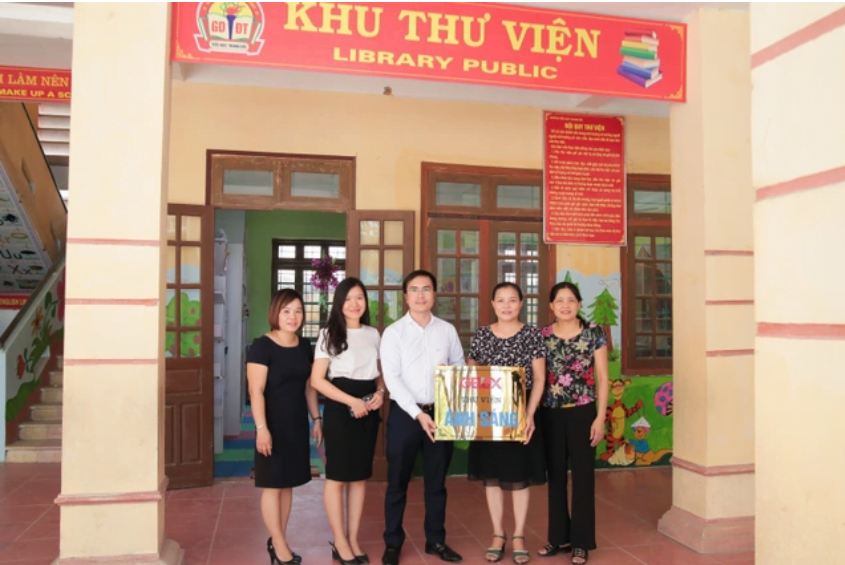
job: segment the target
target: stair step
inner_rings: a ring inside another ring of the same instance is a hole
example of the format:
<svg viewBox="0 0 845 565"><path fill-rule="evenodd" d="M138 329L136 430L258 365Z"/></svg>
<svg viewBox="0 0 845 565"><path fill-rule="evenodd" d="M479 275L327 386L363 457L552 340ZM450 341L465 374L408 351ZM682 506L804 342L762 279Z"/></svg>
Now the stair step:
<svg viewBox="0 0 845 565"><path fill-rule="evenodd" d="M45 404L34 404L31 408L32 421L41 421L62 420L62 404Z"/></svg>
<svg viewBox="0 0 845 565"><path fill-rule="evenodd" d="M55 387L41 387L41 403L46 404L61 405L63 398L63 389Z"/></svg>
<svg viewBox="0 0 845 565"><path fill-rule="evenodd" d="M19 436L21 440L30 441L28 440L62 439L62 420L48 420L46 421L32 421L23 423L19 425Z"/></svg>
<svg viewBox="0 0 845 565"><path fill-rule="evenodd" d="M49 372L49 386L53 387L57 387L61 388L63 385L63 370L54 370Z"/></svg>
<svg viewBox="0 0 845 565"><path fill-rule="evenodd" d="M48 439L46 440L21 440L7 446L6 463L61 463L61 440L57 439Z"/></svg>

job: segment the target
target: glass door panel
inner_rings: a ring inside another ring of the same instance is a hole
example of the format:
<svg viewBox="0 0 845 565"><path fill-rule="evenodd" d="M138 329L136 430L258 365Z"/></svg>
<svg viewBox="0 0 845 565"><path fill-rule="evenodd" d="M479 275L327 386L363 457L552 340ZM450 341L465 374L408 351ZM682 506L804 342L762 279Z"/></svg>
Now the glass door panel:
<svg viewBox="0 0 845 565"><path fill-rule="evenodd" d="M486 318L482 321L479 305L486 297L482 298L482 273L483 267L481 224L476 221L432 220L430 231L431 240L429 247L432 255L430 259L431 270L437 278L437 298L434 309L435 315L452 323L457 329L466 353L468 353L472 337L480 324L486 323Z"/></svg>

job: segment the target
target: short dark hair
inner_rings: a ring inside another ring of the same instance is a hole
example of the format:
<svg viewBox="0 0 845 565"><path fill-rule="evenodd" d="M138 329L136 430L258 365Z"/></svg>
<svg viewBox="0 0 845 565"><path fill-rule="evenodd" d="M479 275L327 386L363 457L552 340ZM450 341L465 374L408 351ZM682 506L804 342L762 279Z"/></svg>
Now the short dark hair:
<svg viewBox="0 0 845 565"><path fill-rule="evenodd" d="M568 290L573 294L580 306L583 301L578 286L571 282L558 282L551 290L549 299L550 304L554 302L559 292L563 290ZM588 326L588 322L582 315L580 310L577 316L581 327L584 328Z"/></svg>
<svg viewBox="0 0 845 565"><path fill-rule="evenodd" d="M520 301L524 300L523 299L523 294L521 288L516 284L512 282L499 282L494 288L492 293L491 300L495 300L496 294L498 290L505 288L510 288L514 289L517 293Z"/></svg>
<svg viewBox="0 0 845 565"><path fill-rule="evenodd" d="M305 322L304 302L299 292L293 289L285 288L277 291L273 294L268 311L268 321L272 330L279 330L279 314L287 305L296 300L298 300L303 307L303 326Z"/></svg>
<svg viewBox="0 0 845 565"><path fill-rule="evenodd" d="M404 278L403 283L403 293L407 295L407 287L410 282L417 277L424 276L429 278L432 284L434 292L438 291L437 290L437 284L436 277L430 272L426 270L419 269L410 273Z"/></svg>

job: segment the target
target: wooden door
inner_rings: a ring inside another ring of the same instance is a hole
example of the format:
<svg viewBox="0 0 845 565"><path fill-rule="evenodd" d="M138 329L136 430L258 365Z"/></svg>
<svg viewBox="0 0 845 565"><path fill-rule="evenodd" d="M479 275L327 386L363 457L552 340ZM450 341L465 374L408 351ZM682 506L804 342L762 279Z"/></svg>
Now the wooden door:
<svg viewBox="0 0 845 565"><path fill-rule="evenodd" d="M491 323L489 310L490 278L481 274L487 271L489 222L482 220L432 218L429 224L428 267L437 278L437 296L433 312L439 317L453 324L458 332L466 355L469 351L470 342L478 327Z"/></svg>
<svg viewBox="0 0 845 565"><path fill-rule="evenodd" d="M383 333L384 329L405 314L406 306L402 290L402 279L413 270L415 249L414 232L414 211L366 211L354 210L347 214L347 247L346 270L348 276L360 278L367 289L370 311L371 324ZM387 465L385 449L385 427L384 423L380 428L375 452L372 480L387 480ZM385 423L389 413L389 398L387 396L380 413Z"/></svg>
<svg viewBox="0 0 845 565"><path fill-rule="evenodd" d="M168 236L166 273L165 396L165 472L169 479L170 488L198 487L211 485L213 481L214 372L213 331L214 310L213 281L214 239L214 215L212 206L168 205Z"/></svg>
<svg viewBox="0 0 845 565"><path fill-rule="evenodd" d="M545 325L551 321L548 296L551 289L550 283L554 274L549 270L552 264L550 246L543 243L542 224L535 222L491 221L489 230L490 234L490 267L488 273L491 291L499 282L511 282L519 285L523 293L524 300L520 318L524 323L535 326ZM495 321L490 292L485 298L491 321Z"/></svg>
<svg viewBox="0 0 845 565"><path fill-rule="evenodd" d="M452 323L457 329L466 353L468 353L471 340L478 327L490 324L496 321L491 298L492 289L500 282L512 282L518 284L523 292L524 301L520 319L525 323L536 326L549 323L548 296L554 265L549 246L542 242L542 224L537 222L503 221L483 219L464 219L432 218L429 222L427 267L438 277L437 299L434 310L436 315Z"/></svg>

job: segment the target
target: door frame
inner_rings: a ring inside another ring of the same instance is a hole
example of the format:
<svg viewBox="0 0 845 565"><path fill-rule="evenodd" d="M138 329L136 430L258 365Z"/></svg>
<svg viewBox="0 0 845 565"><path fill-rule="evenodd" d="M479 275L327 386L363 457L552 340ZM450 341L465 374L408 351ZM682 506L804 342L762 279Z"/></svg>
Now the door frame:
<svg viewBox="0 0 845 565"><path fill-rule="evenodd" d="M542 185L543 171L539 169L530 169L465 165L430 162L422 162L420 189L421 197L420 240L420 266L433 272L431 261L433 256L429 244L428 234L432 219L478 221L480 233L480 252L487 258L492 252L490 237L490 222L543 223ZM477 210L436 207L433 200L435 194L436 182L432 178L438 175L448 175L449 180L462 181L469 181L480 176L489 177L486 184L482 184L482 190L491 191L489 181L497 177L511 179L526 183L539 183L541 201L538 213L515 209L503 209L498 213L491 213L492 194L482 194L482 205ZM541 238L539 244L548 246L548 262L545 269L548 287L552 288L556 284L557 268L557 245L544 243ZM479 297L486 300L492 287L491 283L495 277L491 275L479 281ZM538 323L542 324L543 317L542 311L546 313L546 320L551 322L551 311L545 307L544 297L540 295L540 303L538 307ZM479 313L485 312L480 318L494 316L489 300L483 308L479 300Z"/></svg>
<svg viewBox="0 0 845 565"><path fill-rule="evenodd" d="M200 373L197 385L201 394L200 437L200 469L196 475L183 476L168 474L168 466L165 462L165 474L169 477L168 489L204 487L213 484L214 476L214 421L213 326L214 310L213 287L214 241L214 209L209 205L189 205L168 203L165 218L171 215L199 216L201 220L200 253L200 283L199 287L201 304L200 322L201 342L201 353L198 360ZM169 411L167 401L169 394L179 394L168 390L168 373L194 370L197 359L165 358L164 368L165 374L163 422L165 461L168 453L175 459L176 450L182 442L181 437L183 429L174 428L174 414ZM180 262L177 256L175 280L179 282ZM181 234L178 225L175 242L181 241ZM162 302L166 301L166 284ZM165 246L169 246L171 241L166 239ZM177 307L176 318L181 318Z"/></svg>
<svg viewBox="0 0 845 565"><path fill-rule="evenodd" d="M346 270L347 276L360 277L360 252L362 248L360 241L360 221L404 221L403 246L392 246L384 243L385 230L380 228L379 245L364 246L364 249L379 249L379 264L382 274L384 270L384 251L399 248L403 250L403 277L412 271L415 263L416 242L415 237L415 227L416 215L414 211L378 210L351 210L347 216L347 251ZM390 407L389 391L385 396L380 412L382 423L379 428L373 462L373 474L370 481L387 481L386 430ZM379 332L381 336L386 328L380 312L373 320L371 312L371 322L374 328L384 328ZM380 275L381 284L371 288L378 288L383 301L385 286L396 287L397 285L385 285ZM402 317L407 313L407 303L402 296ZM394 287L387 290L396 291ZM408 243L410 239L410 250Z"/></svg>

